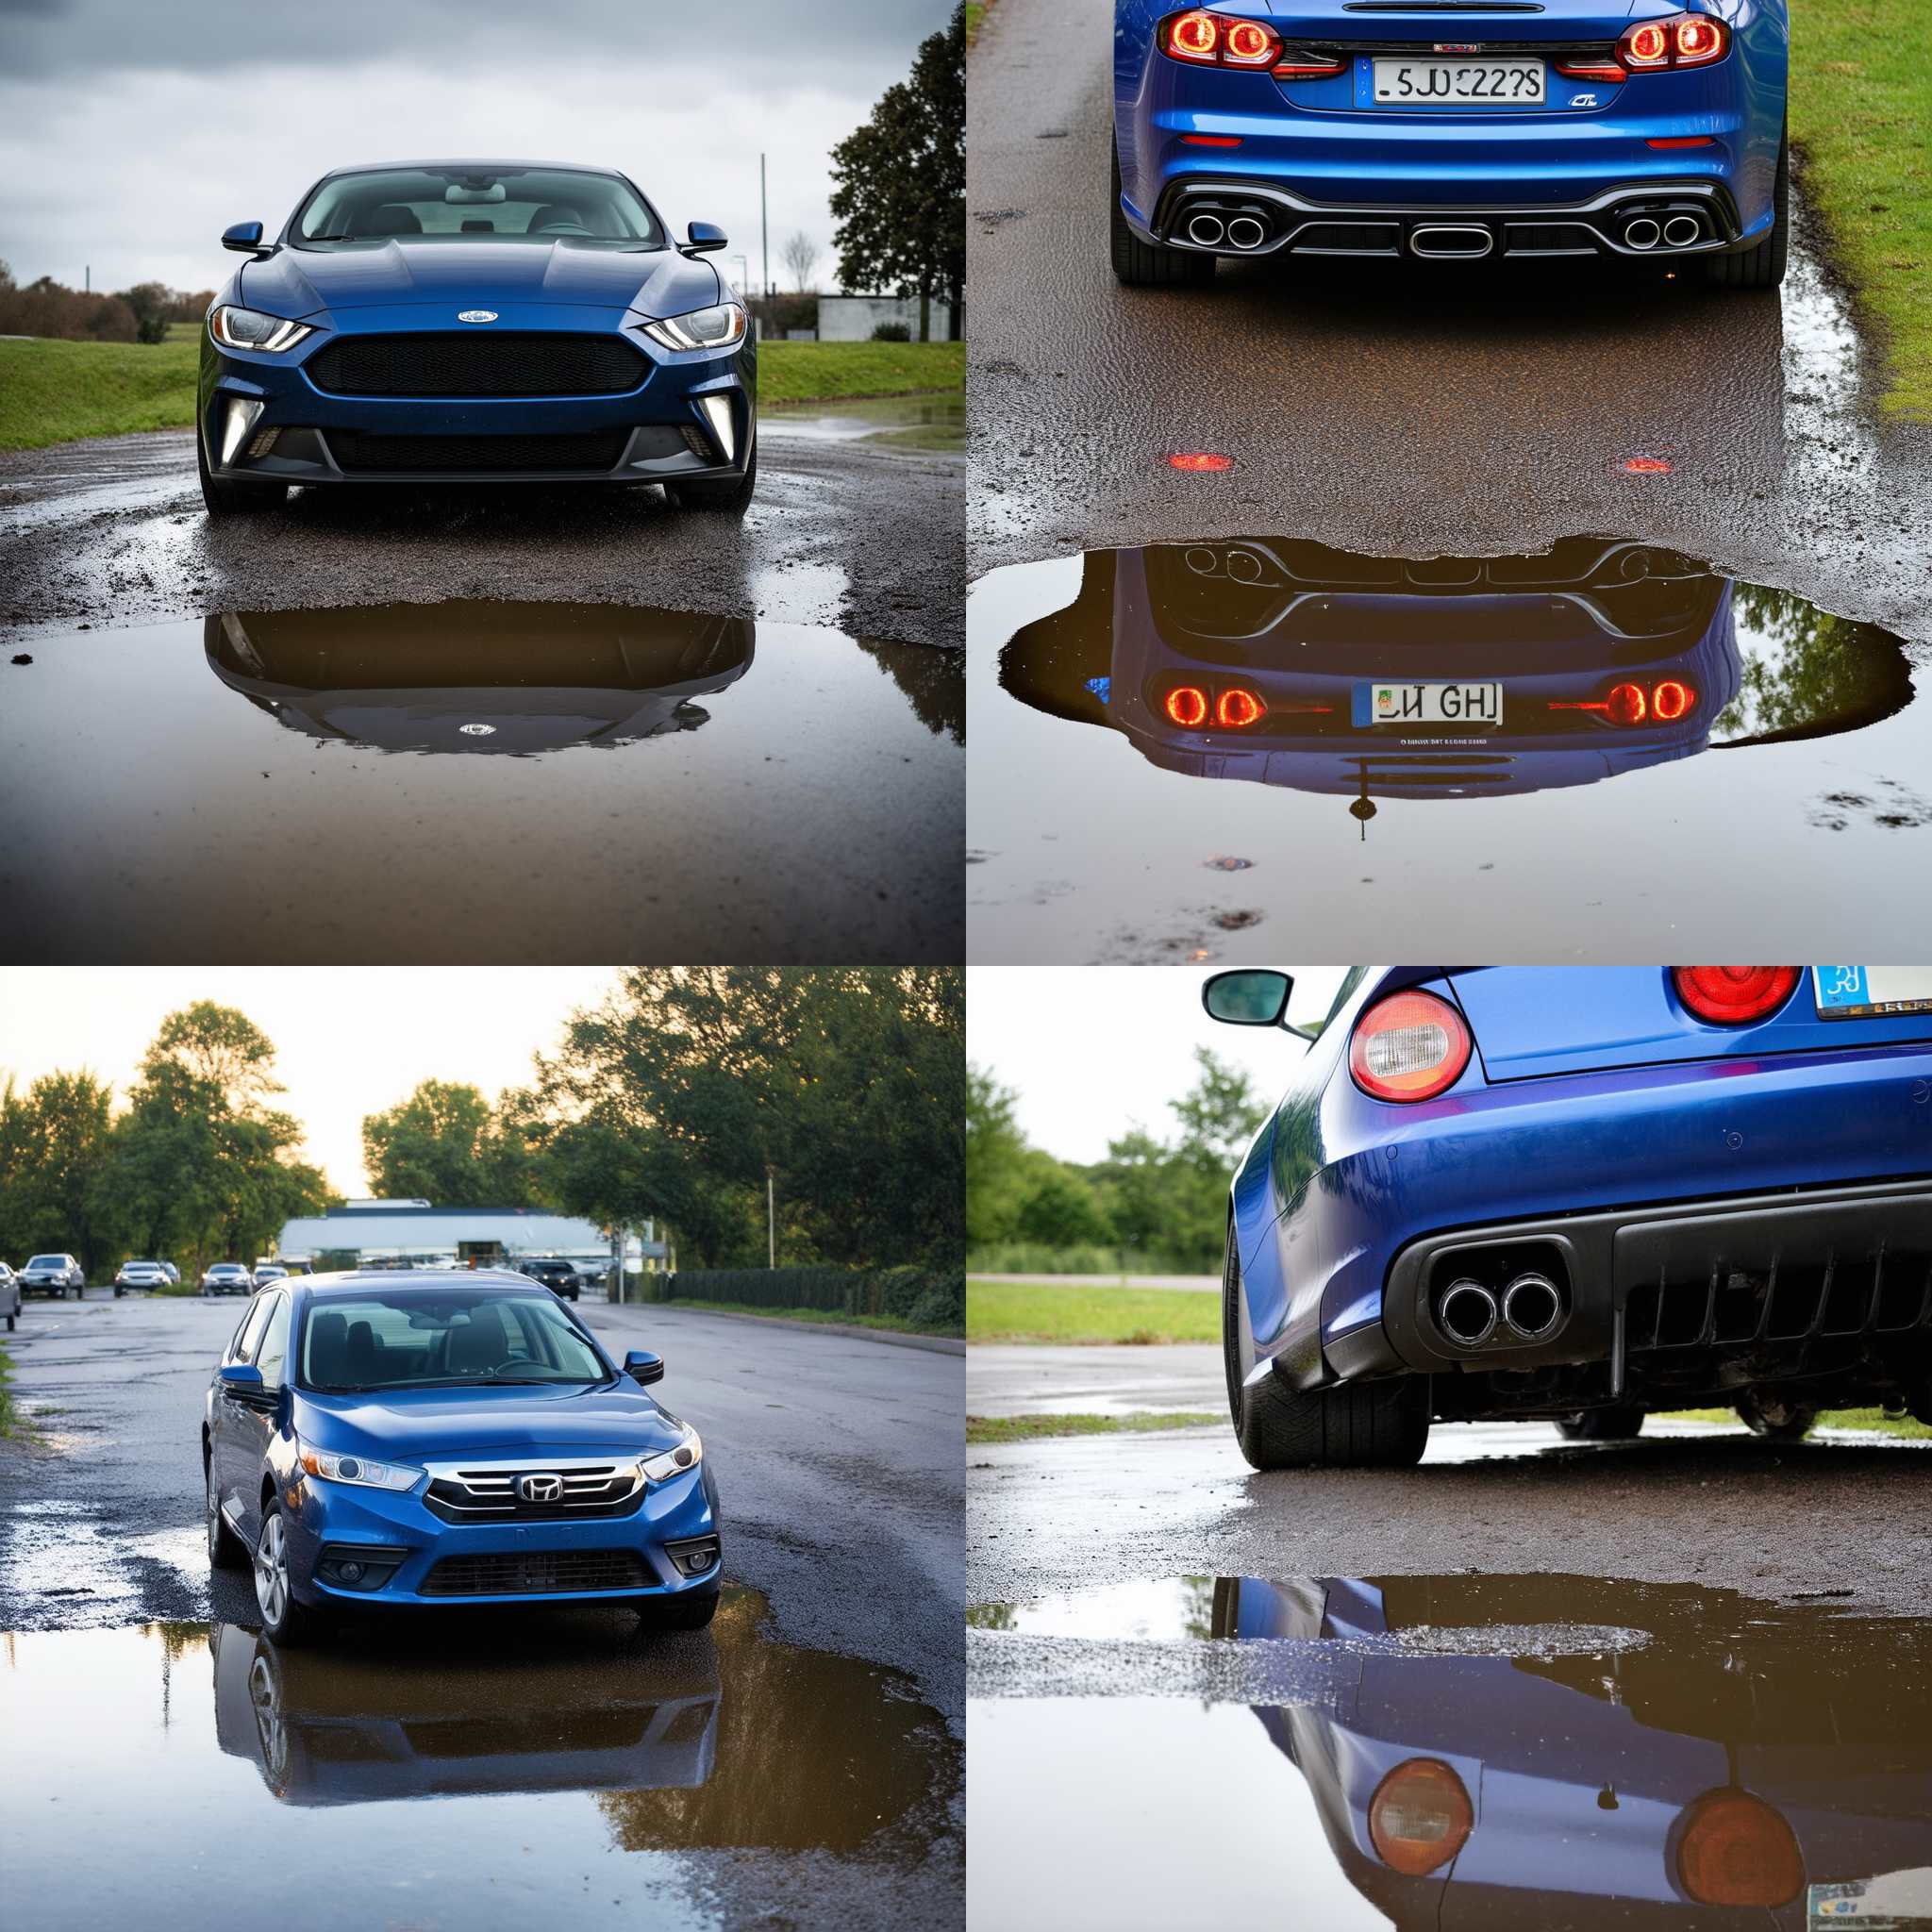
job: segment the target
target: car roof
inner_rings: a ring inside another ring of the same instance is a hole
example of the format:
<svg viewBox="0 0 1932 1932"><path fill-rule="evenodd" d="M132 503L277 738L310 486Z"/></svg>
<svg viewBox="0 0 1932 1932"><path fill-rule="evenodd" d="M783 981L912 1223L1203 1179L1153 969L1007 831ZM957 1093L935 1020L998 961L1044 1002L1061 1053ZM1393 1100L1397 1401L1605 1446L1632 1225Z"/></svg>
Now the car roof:
<svg viewBox="0 0 1932 1932"><path fill-rule="evenodd" d="M604 164L526 158L443 157L354 164L328 170L322 178L327 179L349 175L404 170L470 169L479 172L526 170L549 170L621 175L623 171Z"/></svg>
<svg viewBox="0 0 1932 1932"><path fill-rule="evenodd" d="M509 1293L531 1293L531 1279L511 1270L417 1269L404 1271L375 1268L294 1277L310 1296L324 1299L378 1289L385 1293L438 1293L459 1288L474 1290L494 1288Z"/></svg>

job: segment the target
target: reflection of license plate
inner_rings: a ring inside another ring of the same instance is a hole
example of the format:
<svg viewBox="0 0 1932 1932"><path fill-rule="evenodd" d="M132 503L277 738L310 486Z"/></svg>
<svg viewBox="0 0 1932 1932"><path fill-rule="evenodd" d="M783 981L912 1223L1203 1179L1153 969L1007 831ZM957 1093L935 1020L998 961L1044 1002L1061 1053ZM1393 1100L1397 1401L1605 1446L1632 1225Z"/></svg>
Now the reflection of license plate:
<svg viewBox="0 0 1932 1932"><path fill-rule="evenodd" d="M1545 99L1545 67L1541 60L1428 60L1417 58L1375 58L1373 63L1373 96L1377 105L1439 106L1507 103L1541 105Z"/></svg>
<svg viewBox="0 0 1932 1932"><path fill-rule="evenodd" d="M1459 683L1442 682L1374 682L1356 685L1353 722L1358 726L1423 726L1452 725L1490 728L1502 723L1503 686L1498 682Z"/></svg>
<svg viewBox="0 0 1932 1932"><path fill-rule="evenodd" d="M1819 1016L1828 1019L1870 1018L1894 1014L1932 1013L1932 969L1918 967L1817 966L1812 969Z"/></svg>

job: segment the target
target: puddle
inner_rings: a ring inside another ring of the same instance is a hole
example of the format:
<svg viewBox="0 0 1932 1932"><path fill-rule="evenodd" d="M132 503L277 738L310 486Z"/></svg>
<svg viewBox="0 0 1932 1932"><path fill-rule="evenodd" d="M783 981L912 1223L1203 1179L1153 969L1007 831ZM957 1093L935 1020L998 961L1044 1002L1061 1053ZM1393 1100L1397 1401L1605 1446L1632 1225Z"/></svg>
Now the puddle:
<svg viewBox="0 0 1932 1932"><path fill-rule="evenodd" d="M884 447L916 451L964 451L967 441L966 400L962 391L901 397L843 399L833 403L771 407L759 412L760 434L817 441L864 441Z"/></svg>
<svg viewBox="0 0 1932 1932"><path fill-rule="evenodd" d="M1932 1927L1932 1627L1811 1606L1776 1606L1706 1588L1565 1575L1161 1579L969 1612L974 1638L968 1721L969 1924L1124 1926L1210 1923L1273 1898L1291 1925L1456 1928L1736 1927ZM1108 1641L1138 1644L1112 1694L1057 1694L1056 1682L1090 1690L1080 1660ZM1162 1655L1195 1665L1192 1676L1148 1690ZM1009 1644L1040 1664L1003 1684L996 1658Z"/></svg>
<svg viewBox="0 0 1932 1932"><path fill-rule="evenodd" d="M1873 946L1908 950L1932 937L1927 908L1892 890L1932 824L1932 724L1913 700L1920 653L1879 626L1832 615L1790 591L1738 581L1678 553L1631 541L1572 538L1541 555L1401 561L1282 537L1094 552L996 572L974 588L968 623L975 753L1004 782L974 790L967 841L978 853L970 916L973 957L1125 959L1271 958L1299 934L1352 957L1387 951L1424 928L1451 951L1541 944L1571 924L1602 935L1608 908L1620 958L1712 946L1742 927L1788 951L1832 915L1855 921ZM1784 887L1801 865L1823 893L1797 904Z"/></svg>
<svg viewBox="0 0 1932 1932"><path fill-rule="evenodd" d="M789 1875L867 1902L874 1890L946 1884L937 1849L960 1776L959 1748L891 1672L760 1638L763 1598L729 1588L709 1634L633 1639L628 1619L577 1612L368 1628L339 1646L283 1651L241 1625L191 1623L0 1638L0 1765L9 1795L8 1896L23 1925L201 1924L216 1888L247 1883L248 1846L274 1846L267 1869L308 1874L295 1892L277 1885L284 1923L458 1927L546 1924L689 1925L743 1923L744 1898L784 1896ZM101 1857L103 1817L112 1818L112 1857Z"/></svg>
<svg viewBox="0 0 1932 1932"><path fill-rule="evenodd" d="M0 871L15 959L121 961L204 958L215 932L225 956L245 961L382 957L408 961L881 958L905 962L958 956L964 775L962 667L957 655L802 626L624 607L461 602L315 611L216 614L198 624L36 636L28 667L0 666L0 800L9 831Z"/></svg>

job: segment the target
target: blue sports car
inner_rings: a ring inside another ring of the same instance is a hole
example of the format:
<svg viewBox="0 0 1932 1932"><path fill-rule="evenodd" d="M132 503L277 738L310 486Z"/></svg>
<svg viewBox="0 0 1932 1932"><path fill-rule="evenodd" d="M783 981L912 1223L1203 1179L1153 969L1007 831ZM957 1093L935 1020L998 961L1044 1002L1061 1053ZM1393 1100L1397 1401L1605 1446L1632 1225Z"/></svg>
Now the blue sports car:
<svg viewBox="0 0 1932 1932"><path fill-rule="evenodd" d="M1434 1420L1543 1418L1589 1441L1635 1437L1647 1412L1724 1405L1766 1436L1802 1436L1821 1407L1874 1405L1932 1422L1932 972L1896 967L1353 968L1288 1093L1257 1137L1233 1180L1224 1264L1224 1342L1230 1408L1241 1449L1256 1468L1413 1464ZM1213 974L1203 989L1208 1014L1234 1024L1282 1025L1291 984L1285 974L1255 969Z"/></svg>
<svg viewBox="0 0 1932 1932"><path fill-rule="evenodd" d="M1206 282L1222 255L1563 260L1597 257L1676 264L1701 257L1709 281L1734 288L1769 288L1782 281L1787 259L1789 166L1786 111L1790 31L1786 0L1263 0L1178 9L1161 0L1115 0L1112 258L1120 280L1136 285Z"/></svg>
<svg viewBox="0 0 1932 1932"><path fill-rule="evenodd" d="M756 346L745 310L710 259L727 240L717 226L694 222L675 244L661 217L631 181L615 172L539 163L455 161L355 168L328 175L311 188L272 243L257 221L229 227L223 245L249 258L208 311L198 388L198 456L203 492L211 516L279 505L291 484L541 480L664 485L682 505L742 514L756 486Z"/></svg>
<svg viewBox="0 0 1932 1932"><path fill-rule="evenodd" d="M711 1621L722 1566L715 1485L697 1432L665 1411L641 1386L662 1378L661 1358L633 1350L620 1370L555 1293L523 1274L420 1270L291 1276L254 1296L208 1386L202 1434L208 1557L215 1567L251 1561L264 1630L279 1642L299 1640L332 1611L361 1604L392 1607L585 1601L632 1608L648 1626L698 1629Z"/></svg>

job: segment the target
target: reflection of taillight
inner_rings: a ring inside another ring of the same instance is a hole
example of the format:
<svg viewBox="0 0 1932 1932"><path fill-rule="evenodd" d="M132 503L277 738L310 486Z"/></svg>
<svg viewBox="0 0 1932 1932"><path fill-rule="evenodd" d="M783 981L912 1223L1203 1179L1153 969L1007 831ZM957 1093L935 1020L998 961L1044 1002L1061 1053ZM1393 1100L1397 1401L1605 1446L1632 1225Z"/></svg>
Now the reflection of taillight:
<svg viewBox="0 0 1932 1932"><path fill-rule="evenodd" d="M1652 693L1652 708L1657 718L1661 722L1674 722L1687 714L1694 702L1694 691L1687 685L1677 680L1666 680L1655 685Z"/></svg>
<svg viewBox="0 0 1932 1932"><path fill-rule="evenodd" d="M1240 729L1252 725L1263 716L1266 708L1258 694L1245 688L1234 687L1221 691L1216 706L1216 720L1224 728Z"/></svg>
<svg viewBox="0 0 1932 1932"><path fill-rule="evenodd" d="M1416 1102L1433 1098L1452 1086L1468 1065L1473 1040L1458 1011L1446 1001L1424 991L1413 991L1392 994L1373 1006L1357 1024L1350 1044L1349 1066L1357 1086L1375 1098L1397 1102Z"/></svg>
<svg viewBox="0 0 1932 1932"><path fill-rule="evenodd" d="M1681 1002L1694 1016L1714 1024L1744 1024L1766 1017L1789 1000L1800 977L1800 968L1788 966L1682 966L1672 969L1673 984Z"/></svg>
<svg viewBox="0 0 1932 1932"><path fill-rule="evenodd" d="M1180 472L1194 474L1218 474L1232 469L1232 458L1223 454L1205 452L1178 452L1168 456L1169 466Z"/></svg>
<svg viewBox="0 0 1932 1932"><path fill-rule="evenodd" d="M1371 1800L1368 1814L1371 1840L1378 1856L1394 1872L1420 1877L1449 1862L1458 1854L1473 1829L1473 1810L1466 1790L1454 1769L1440 1760L1417 1757L1399 1764L1383 1778Z"/></svg>
<svg viewBox="0 0 1932 1932"><path fill-rule="evenodd" d="M1688 715L1696 704L1696 689L1680 680L1662 680L1646 691L1641 685L1625 681L1614 686L1603 699L1549 701L1547 707L1551 711L1574 710L1598 714L1618 726L1632 726L1643 724L1649 716L1665 723L1676 722Z"/></svg>
<svg viewBox="0 0 1932 1932"><path fill-rule="evenodd" d="M1641 686L1627 682L1613 686L1607 699L1607 713L1612 723L1621 725L1631 725L1642 723L1648 712L1648 702Z"/></svg>
<svg viewBox="0 0 1932 1932"><path fill-rule="evenodd" d="M1742 1790L1725 1789L1707 1793L1690 1807L1678 1840L1676 1862L1679 1881L1691 1901L1708 1906L1775 1909L1796 1898L1806 1879L1803 1858L1790 1825L1773 1806Z"/></svg>
<svg viewBox="0 0 1932 1932"><path fill-rule="evenodd" d="M1209 704L1206 693L1197 687L1182 686L1169 691L1163 705L1171 722L1185 728L1195 728L1206 723L1209 714Z"/></svg>

